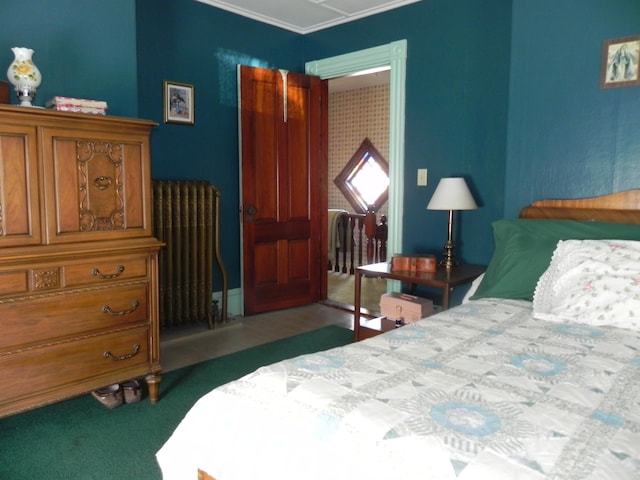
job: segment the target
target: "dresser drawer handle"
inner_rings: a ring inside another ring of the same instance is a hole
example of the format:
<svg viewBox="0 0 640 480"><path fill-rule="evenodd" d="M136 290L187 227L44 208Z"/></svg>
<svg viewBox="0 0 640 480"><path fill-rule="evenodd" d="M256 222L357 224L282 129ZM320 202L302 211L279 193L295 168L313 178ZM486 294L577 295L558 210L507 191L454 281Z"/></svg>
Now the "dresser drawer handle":
<svg viewBox="0 0 640 480"><path fill-rule="evenodd" d="M102 274L98 268L94 268L91 272L91 275L95 277L99 277L101 279L111 279L119 277L124 271L125 269L124 265L120 265L116 268L117 272L118 273L110 274Z"/></svg>
<svg viewBox="0 0 640 480"><path fill-rule="evenodd" d="M110 177L104 176L99 176L94 179L94 185L100 190L105 190L110 187L112 183L112 179Z"/></svg>
<svg viewBox="0 0 640 480"><path fill-rule="evenodd" d="M115 356L109 351L105 351L103 355L105 359L109 359L110 358L114 361L120 361L132 358L133 357L139 353L140 349L141 348L139 344L134 344L133 347L134 352L120 356Z"/></svg>
<svg viewBox="0 0 640 480"><path fill-rule="evenodd" d="M109 314L113 316L122 316L130 314L134 312L140 304L139 301L135 300L131 302L132 308L128 310L126 310L115 312L117 311L112 311L110 307L107 305L103 305L102 310L103 313Z"/></svg>

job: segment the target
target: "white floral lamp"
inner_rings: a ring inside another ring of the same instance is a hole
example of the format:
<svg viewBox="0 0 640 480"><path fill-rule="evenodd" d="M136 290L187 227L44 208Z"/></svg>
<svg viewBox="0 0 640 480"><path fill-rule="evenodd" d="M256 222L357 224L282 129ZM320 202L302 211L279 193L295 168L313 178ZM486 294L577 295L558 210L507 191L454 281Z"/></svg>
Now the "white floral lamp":
<svg viewBox="0 0 640 480"><path fill-rule="evenodd" d="M13 85L22 106L32 106L31 101L35 98L37 89L40 85L42 80L40 72L32 60L33 50L28 48L18 47L12 48L15 58L8 68L7 73L8 81Z"/></svg>

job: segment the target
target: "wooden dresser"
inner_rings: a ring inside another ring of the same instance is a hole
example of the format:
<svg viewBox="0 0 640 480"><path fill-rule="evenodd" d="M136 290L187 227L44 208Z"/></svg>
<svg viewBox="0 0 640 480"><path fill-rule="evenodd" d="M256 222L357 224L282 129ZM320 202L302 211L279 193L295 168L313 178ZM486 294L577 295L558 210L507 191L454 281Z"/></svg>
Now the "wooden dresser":
<svg viewBox="0 0 640 480"><path fill-rule="evenodd" d="M0 418L126 380L146 377L151 403L157 401L160 382L157 259L160 243L152 235L151 191L149 137L154 122L114 117L65 113L28 107L0 106L0 380Z"/></svg>

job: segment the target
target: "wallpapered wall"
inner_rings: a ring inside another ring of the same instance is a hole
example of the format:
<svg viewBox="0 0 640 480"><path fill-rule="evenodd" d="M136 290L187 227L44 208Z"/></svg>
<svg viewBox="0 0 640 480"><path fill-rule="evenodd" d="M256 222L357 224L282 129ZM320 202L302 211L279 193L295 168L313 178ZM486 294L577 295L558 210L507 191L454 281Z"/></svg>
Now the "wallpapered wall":
<svg viewBox="0 0 640 480"><path fill-rule="evenodd" d="M370 139L377 150L388 160L389 134L389 84L331 93L329 97L329 169L328 202L329 208L339 208L355 213L353 208L332 181L342 170L366 137ZM378 218L382 215L387 215L387 202L378 210Z"/></svg>

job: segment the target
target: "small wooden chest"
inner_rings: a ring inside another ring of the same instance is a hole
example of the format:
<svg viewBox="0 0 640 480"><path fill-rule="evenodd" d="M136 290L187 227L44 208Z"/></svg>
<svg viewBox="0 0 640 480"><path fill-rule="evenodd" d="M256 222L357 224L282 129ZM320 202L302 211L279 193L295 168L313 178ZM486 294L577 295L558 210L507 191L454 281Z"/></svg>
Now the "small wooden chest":
<svg viewBox="0 0 640 480"><path fill-rule="evenodd" d="M425 273L432 273L437 271L437 264L435 256L431 254L415 254L413 255L394 255L391 260L391 271L406 271L418 273L424 272Z"/></svg>

